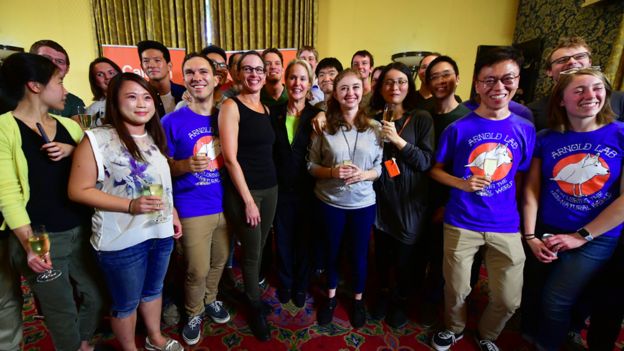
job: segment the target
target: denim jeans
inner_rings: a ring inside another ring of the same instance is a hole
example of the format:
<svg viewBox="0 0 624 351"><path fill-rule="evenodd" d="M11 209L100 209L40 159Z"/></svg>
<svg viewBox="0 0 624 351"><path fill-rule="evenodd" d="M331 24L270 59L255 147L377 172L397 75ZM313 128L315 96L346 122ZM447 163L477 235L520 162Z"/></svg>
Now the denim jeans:
<svg viewBox="0 0 624 351"><path fill-rule="evenodd" d="M611 257L617 245L618 238L600 236L576 249L559 253L557 260L551 263L552 267L545 281L542 296L542 313L537 334L537 347L544 350L559 350L565 339L570 328L571 313L579 297L588 286L590 281Z"/></svg>
<svg viewBox="0 0 624 351"><path fill-rule="evenodd" d="M173 237L159 239L150 239L125 249L114 251L101 251L97 252L98 261L103 272L112 301L111 310L111 315L116 318L125 318L131 315L136 309L140 302L149 302L161 296L164 278L167 271L170 256L173 249Z"/></svg>

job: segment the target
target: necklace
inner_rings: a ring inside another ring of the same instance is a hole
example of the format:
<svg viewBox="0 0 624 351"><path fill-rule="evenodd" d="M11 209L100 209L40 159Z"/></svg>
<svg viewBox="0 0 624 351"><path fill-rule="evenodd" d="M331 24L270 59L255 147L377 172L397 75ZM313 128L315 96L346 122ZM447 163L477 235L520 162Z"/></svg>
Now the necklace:
<svg viewBox="0 0 624 351"><path fill-rule="evenodd" d="M352 154L349 142L344 131L344 126L340 128L344 139L347 146L349 157L351 158L351 162L355 161L354 160L357 146L359 134L359 130L358 132L356 128L356 136L354 145Z"/></svg>

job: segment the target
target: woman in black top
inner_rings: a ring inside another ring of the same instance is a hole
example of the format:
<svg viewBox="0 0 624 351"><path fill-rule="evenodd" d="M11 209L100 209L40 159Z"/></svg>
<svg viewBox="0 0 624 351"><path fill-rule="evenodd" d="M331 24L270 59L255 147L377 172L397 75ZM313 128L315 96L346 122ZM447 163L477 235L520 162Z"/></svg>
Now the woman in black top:
<svg viewBox="0 0 624 351"><path fill-rule="evenodd" d="M263 247L265 243L274 218L277 199L277 183L275 167L273 161L273 146L275 139L275 134L271 125L268 109L260 102L260 92L265 82L265 68L261 57L256 51L250 51L243 54L238 64L239 76L243 88L238 96L227 100L223 103L218 121L223 155L229 176L225 183L224 204L224 211L229 224L233 226L242 245L243 254L242 267L245 292L251 304L250 326L255 336L264 342L270 338L270 333L263 310L267 310L260 299L259 273Z"/></svg>
<svg viewBox="0 0 624 351"><path fill-rule="evenodd" d="M405 314L406 298L411 283L414 279L414 259L420 256L416 251L423 236L422 229L426 215L429 182L426 173L431 166L434 149L434 137L433 122L429 113L423 110L416 109L416 92L409 68L402 63L391 63L383 69L373 93L371 104L372 110L385 110L374 117L383 122L382 133L385 139L383 154L384 165L381 176L374 184L377 197L377 213L374 227L375 243L375 252L381 289L381 293L377 305L372 314L375 319L385 319L389 325L396 328L402 327L408 322ZM389 279L393 268L395 280L392 285ZM394 172L393 168L398 169L399 173Z"/></svg>
<svg viewBox="0 0 624 351"><path fill-rule="evenodd" d="M38 298L56 350L93 350L89 342L101 318L102 301L99 287L95 280L96 271L93 252L89 244L89 210L69 201L67 193L67 182L71 166L71 156L77 143L82 137L82 131L77 123L68 118L49 115L48 109L62 110L67 92L63 86L61 73L49 59L37 55L21 53L9 56L0 70L0 94L12 105L13 110L0 116L0 210L6 219L2 226L8 225L14 234L10 239L10 249L14 260ZM33 252L28 243L34 227L44 225L49 235L50 253L42 257ZM51 268L61 271L61 275L56 279L45 282L37 282L37 275ZM74 290L80 298L80 305L78 310L74 298Z"/></svg>
<svg viewBox="0 0 624 351"><path fill-rule="evenodd" d="M280 284L276 296L283 305L291 299L297 307L304 307L309 273L310 235L312 231L312 207L314 179L307 171L307 162L308 148L312 132L311 118L322 112L308 103L305 97L309 92L313 78L311 69L307 62L302 60L293 60L288 65L285 71L286 88L288 95L288 103L273 107L271 119L276 136L276 142L274 148L274 156L279 187L279 193L275 223L276 245L278 261L278 273Z"/></svg>

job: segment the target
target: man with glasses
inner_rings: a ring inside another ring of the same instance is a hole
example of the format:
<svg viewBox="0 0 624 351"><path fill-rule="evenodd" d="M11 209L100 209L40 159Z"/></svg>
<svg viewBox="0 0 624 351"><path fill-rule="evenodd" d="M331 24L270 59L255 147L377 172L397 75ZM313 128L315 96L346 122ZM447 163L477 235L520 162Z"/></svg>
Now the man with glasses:
<svg viewBox="0 0 624 351"><path fill-rule="evenodd" d="M174 110L177 103L182 100L182 96L185 90L183 86L177 84L171 81L170 74L172 67L169 50L162 43L151 40L146 40L138 43L137 45L139 57L141 61L141 67L149 79L149 83L158 93L157 109L158 113L161 118L166 114Z"/></svg>
<svg viewBox="0 0 624 351"><path fill-rule="evenodd" d="M269 107L282 104L288 102L288 96L284 84L282 83L283 69L283 57L280 51L275 48L269 48L264 50L262 54L266 76L266 82L261 91L261 95L260 95L262 103Z"/></svg>
<svg viewBox="0 0 624 351"><path fill-rule="evenodd" d="M43 56L51 60L59 69L63 78L65 77L68 72L70 67L70 63L68 55L65 49L61 45L54 41L50 40L40 40L34 43L33 43L29 51L30 53ZM84 101L72 93L67 92L65 104L63 111L51 109L49 112L53 114L60 115L66 117L70 117L78 114L78 107L85 107Z"/></svg>
<svg viewBox="0 0 624 351"><path fill-rule="evenodd" d="M343 67L339 60L333 57L329 57L321 60L316 67L315 73L317 77L319 86L324 95L324 100L320 101L314 106L324 111L328 110L327 109L327 102L331 96L333 92L333 83L335 78L343 69Z"/></svg>
<svg viewBox="0 0 624 351"><path fill-rule="evenodd" d="M556 84L561 73L571 69L585 68L592 66L591 49L584 39L575 35L574 37L562 37L554 48L550 52L545 63L546 74ZM550 94L540 99L528 104L535 118L535 126L537 131L547 128L547 111ZM613 91L611 98L611 106L617 117L620 121L624 119L624 92L617 91Z"/></svg>
<svg viewBox="0 0 624 351"><path fill-rule="evenodd" d="M499 47L480 54L477 59L474 72L474 86L481 99L477 109L449 125L442 133L431 174L433 179L451 188L450 197L444 213L443 266L445 305L445 329L434 335L431 344L437 350L446 350L463 337L467 319L467 308L466 299L470 292L471 269L475 254L485 245L485 263L487 268L490 288L490 300L480 319L476 337L481 350L498 351L496 340L506 324L520 304L525 256L521 241L519 212L516 200L516 174L529 168L535 140L535 130L531 123L509 111L509 103L518 89L521 60L520 54L511 47Z"/></svg>

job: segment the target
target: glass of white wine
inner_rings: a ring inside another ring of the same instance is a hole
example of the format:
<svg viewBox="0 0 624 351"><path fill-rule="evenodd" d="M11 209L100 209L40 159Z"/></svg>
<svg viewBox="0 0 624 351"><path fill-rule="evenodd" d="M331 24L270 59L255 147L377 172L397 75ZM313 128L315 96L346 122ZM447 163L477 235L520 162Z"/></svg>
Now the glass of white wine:
<svg viewBox="0 0 624 351"><path fill-rule="evenodd" d="M496 158L487 158L484 160L483 169L486 177L491 181L492 177L496 170L498 161Z"/></svg>
<svg viewBox="0 0 624 351"><path fill-rule="evenodd" d="M83 129L89 129L93 127L93 116L89 114L86 112L86 108L83 106L78 106L76 112L78 116L81 125Z"/></svg>
<svg viewBox="0 0 624 351"><path fill-rule="evenodd" d="M49 254L50 249L50 245L49 236L45 226L42 225L38 226L33 226L33 230L32 234L28 239L29 245L32 251L37 254L42 258ZM49 282L58 278L63 273L59 270L54 269L50 269L36 276L36 282L42 283Z"/></svg>
<svg viewBox="0 0 624 351"><path fill-rule="evenodd" d="M162 209L153 213L152 216L153 216L152 220L156 223L165 223L168 219L168 203L167 199L162 195L164 194L163 189L163 185L160 183L153 183L145 186L143 190L143 195L150 196L154 196L161 197L162 201Z"/></svg>

